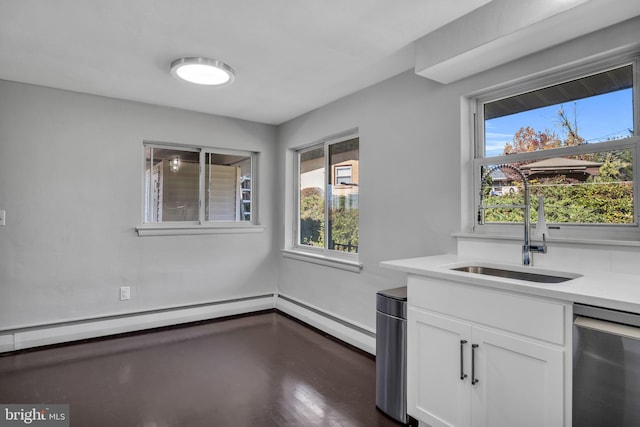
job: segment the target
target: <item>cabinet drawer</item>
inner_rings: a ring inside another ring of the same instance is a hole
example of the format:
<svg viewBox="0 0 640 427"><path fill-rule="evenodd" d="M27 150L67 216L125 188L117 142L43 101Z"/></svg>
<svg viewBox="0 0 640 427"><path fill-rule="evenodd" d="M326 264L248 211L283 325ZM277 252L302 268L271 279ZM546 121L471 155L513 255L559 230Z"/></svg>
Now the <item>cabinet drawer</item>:
<svg viewBox="0 0 640 427"><path fill-rule="evenodd" d="M567 307L562 303L529 296L513 294L506 291L495 290L446 280L409 276L408 285L408 301L410 305L492 327L555 344L564 345L565 341L565 333L564 322Z"/></svg>

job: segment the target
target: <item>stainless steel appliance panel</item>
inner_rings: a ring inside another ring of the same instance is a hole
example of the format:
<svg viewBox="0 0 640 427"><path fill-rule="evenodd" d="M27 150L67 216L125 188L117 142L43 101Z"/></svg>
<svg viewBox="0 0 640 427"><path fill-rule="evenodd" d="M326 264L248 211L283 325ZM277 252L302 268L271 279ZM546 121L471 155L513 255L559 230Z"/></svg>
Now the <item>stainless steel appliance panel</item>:
<svg viewBox="0 0 640 427"><path fill-rule="evenodd" d="M625 427L640 426L640 315L575 304L574 308L575 318L574 324L573 425L583 427L595 427L610 426Z"/></svg>

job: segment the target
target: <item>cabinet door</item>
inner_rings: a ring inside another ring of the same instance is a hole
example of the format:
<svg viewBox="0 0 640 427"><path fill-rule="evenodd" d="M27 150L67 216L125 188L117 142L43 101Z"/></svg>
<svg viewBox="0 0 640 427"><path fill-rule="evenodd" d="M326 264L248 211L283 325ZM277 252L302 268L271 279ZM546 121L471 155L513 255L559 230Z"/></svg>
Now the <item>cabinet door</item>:
<svg viewBox="0 0 640 427"><path fill-rule="evenodd" d="M408 371L408 411L410 415L434 427L470 426L471 393L470 386L470 342L471 328L469 324L448 319L410 307L408 311L408 351L407 355Z"/></svg>
<svg viewBox="0 0 640 427"><path fill-rule="evenodd" d="M474 360L477 383L472 386L472 423L474 427L558 427L563 425L564 419L563 407L564 401L564 351L493 330L477 327L472 330L472 342L478 345L474 352Z"/></svg>

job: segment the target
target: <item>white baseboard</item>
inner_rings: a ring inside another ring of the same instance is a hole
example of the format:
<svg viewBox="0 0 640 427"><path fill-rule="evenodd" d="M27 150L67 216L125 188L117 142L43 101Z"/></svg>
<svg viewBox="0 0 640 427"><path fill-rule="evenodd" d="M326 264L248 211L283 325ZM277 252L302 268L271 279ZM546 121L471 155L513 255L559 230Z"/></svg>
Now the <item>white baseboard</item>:
<svg viewBox="0 0 640 427"><path fill-rule="evenodd" d="M2 334L4 335L0 335L0 353L12 351L14 350L14 339L13 334Z"/></svg>
<svg viewBox="0 0 640 427"><path fill-rule="evenodd" d="M375 355L375 332L350 321L282 295L266 295L254 297L154 311L141 313L85 320L4 331L0 333L0 353L105 336L217 318L276 308L283 312L366 352Z"/></svg>
<svg viewBox="0 0 640 427"><path fill-rule="evenodd" d="M278 295L276 299L276 309L285 313L331 335L370 354L375 355L376 349L376 343L375 332L342 318L325 312L324 311L282 295Z"/></svg>
<svg viewBox="0 0 640 427"><path fill-rule="evenodd" d="M210 319L270 309L275 307L275 295L270 295L260 296L193 306L182 307L143 313L95 319L20 329L13 331L4 331L0 336L0 352L6 352L59 343L123 333Z"/></svg>

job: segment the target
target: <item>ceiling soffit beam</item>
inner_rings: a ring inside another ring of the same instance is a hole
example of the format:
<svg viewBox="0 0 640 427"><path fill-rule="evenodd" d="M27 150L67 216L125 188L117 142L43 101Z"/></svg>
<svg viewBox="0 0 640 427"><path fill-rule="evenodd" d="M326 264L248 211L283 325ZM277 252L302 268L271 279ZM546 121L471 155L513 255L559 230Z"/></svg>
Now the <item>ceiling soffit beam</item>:
<svg viewBox="0 0 640 427"><path fill-rule="evenodd" d="M415 70L416 74L444 84L451 83L539 51L640 15L640 2L633 1L601 0L495 0L417 40Z"/></svg>

